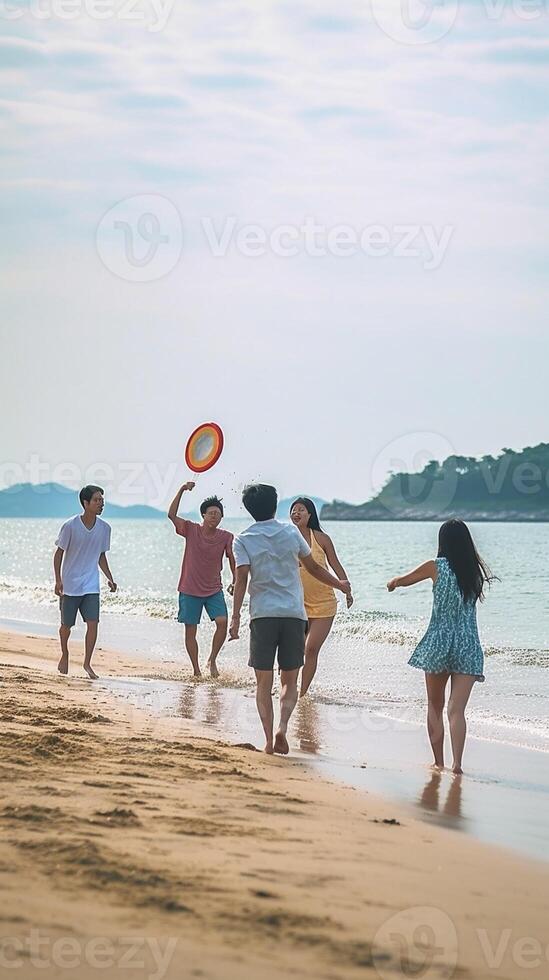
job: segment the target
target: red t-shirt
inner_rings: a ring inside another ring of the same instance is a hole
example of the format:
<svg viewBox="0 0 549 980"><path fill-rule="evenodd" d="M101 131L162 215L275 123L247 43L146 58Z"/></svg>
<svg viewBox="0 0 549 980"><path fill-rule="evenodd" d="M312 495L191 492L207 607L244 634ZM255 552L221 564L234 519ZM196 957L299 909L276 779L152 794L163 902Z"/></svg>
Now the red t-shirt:
<svg viewBox="0 0 549 980"><path fill-rule="evenodd" d="M222 590L221 572L224 555L231 551L233 536L230 532L217 528L213 534L205 534L201 526L191 521L178 518L175 525L177 533L187 538L178 589L180 593L201 597L213 595Z"/></svg>

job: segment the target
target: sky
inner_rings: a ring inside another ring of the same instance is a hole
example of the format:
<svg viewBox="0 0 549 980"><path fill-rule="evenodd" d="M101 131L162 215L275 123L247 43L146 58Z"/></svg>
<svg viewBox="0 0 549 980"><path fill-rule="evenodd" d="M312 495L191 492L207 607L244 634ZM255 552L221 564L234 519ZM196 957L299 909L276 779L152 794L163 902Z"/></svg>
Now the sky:
<svg viewBox="0 0 549 980"><path fill-rule="evenodd" d="M392 469L413 469L453 453L481 455L549 440L547 383L549 70L549 12L546 0L363 0L332 1L240 0L1 0L0 183L4 232L2 238L3 304L0 376L4 418L0 486L21 482L101 483L112 501L164 506L189 474L183 461L186 438L199 422L216 421L225 429L225 452L214 470L200 478L196 494L221 493L230 512L237 513L241 486L254 479L275 483L283 496L302 492L361 503L380 489Z"/></svg>

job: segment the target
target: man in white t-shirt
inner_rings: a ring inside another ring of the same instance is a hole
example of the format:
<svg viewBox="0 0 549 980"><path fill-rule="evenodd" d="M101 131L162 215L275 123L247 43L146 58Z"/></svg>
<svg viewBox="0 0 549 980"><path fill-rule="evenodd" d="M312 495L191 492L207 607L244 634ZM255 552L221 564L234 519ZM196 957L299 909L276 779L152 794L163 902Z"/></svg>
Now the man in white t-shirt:
<svg viewBox="0 0 549 980"><path fill-rule="evenodd" d="M347 594L351 592L350 582L336 578L313 559L309 545L295 526L276 521L277 493L274 487L259 484L246 487L242 499L244 505L256 522L236 537L233 544L236 572L230 639L238 639L241 607L250 577L250 652L249 665L255 669L257 688L256 702L266 738L265 752L287 754L289 750L286 734L289 720L297 700L297 678L303 662L307 619L299 570L300 563L318 580ZM273 743L273 714L272 689L275 654L281 672L280 723Z"/></svg>
<svg viewBox="0 0 549 980"><path fill-rule="evenodd" d="M67 675L69 665L69 637L79 611L86 625L84 669L91 679L98 679L91 666L91 660L97 637L100 603L100 589L99 568L105 573L111 593L117 589L108 564L106 553L110 548L111 527L99 517L104 507L104 490L98 486L88 485L82 489L79 496L84 513L70 519L62 525L56 542L57 548L54 556L55 594L60 598L61 624L59 632L62 653L58 666L59 673Z"/></svg>

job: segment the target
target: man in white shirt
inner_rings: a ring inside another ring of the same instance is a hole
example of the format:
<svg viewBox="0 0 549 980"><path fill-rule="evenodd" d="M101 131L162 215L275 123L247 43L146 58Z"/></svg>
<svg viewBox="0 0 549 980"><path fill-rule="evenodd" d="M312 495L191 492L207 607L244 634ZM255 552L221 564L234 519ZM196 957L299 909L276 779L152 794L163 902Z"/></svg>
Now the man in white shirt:
<svg viewBox="0 0 549 980"><path fill-rule="evenodd" d="M105 573L111 593L117 589L108 564L106 553L110 548L111 527L99 517L104 507L104 490L98 486L88 485L82 489L79 495L84 514L73 517L63 524L56 541L57 549L54 556L55 594L60 598L61 624L59 632L62 653L58 666L59 673L67 675L69 665L69 654L68 643L71 630L75 624L78 611L87 625L85 641L85 657L83 666L90 679L97 679L97 675L91 667L91 660L97 637L100 602L99 568Z"/></svg>
<svg viewBox="0 0 549 980"><path fill-rule="evenodd" d="M244 505L256 522L235 538L233 548L236 565L236 577L230 639L238 639L241 607L250 577L250 664L255 670L257 685L256 703L266 737L265 753L287 754L289 750L286 734L289 720L297 700L297 677L304 660L305 635L307 619L299 570L299 562L318 580L347 594L352 590L349 582L337 579L312 558L310 547L295 526L276 521L277 491L273 486L258 484L245 487L242 499ZM280 723L273 743L273 715L272 690L274 663L276 653L281 674Z"/></svg>

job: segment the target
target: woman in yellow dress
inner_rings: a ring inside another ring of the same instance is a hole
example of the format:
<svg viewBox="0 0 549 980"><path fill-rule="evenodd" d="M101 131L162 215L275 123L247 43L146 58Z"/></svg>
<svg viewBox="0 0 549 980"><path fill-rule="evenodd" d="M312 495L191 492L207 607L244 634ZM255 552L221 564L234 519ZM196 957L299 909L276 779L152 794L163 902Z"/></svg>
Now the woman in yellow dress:
<svg viewBox="0 0 549 980"><path fill-rule="evenodd" d="M334 590L315 579L302 565L300 571L304 594L305 609L308 617L308 627L305 650L305 660L302 672L300 698L305 695L316 672L319 653L330 632L337 610L337 604ZM330 566L338 578L347 580L347 575L337 556L332 540L321 528L315 504L310 498L300 497L293 502L290 511L290 518L311 548L312 556L316 562L324 567ZM346 605L350 608L354 598L349 594Z"/></svg>

